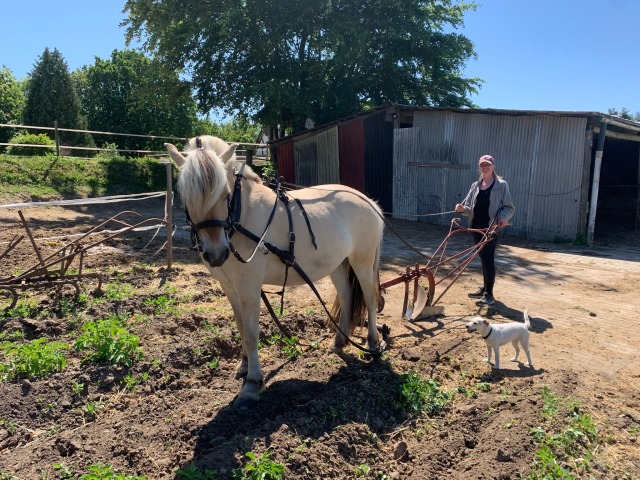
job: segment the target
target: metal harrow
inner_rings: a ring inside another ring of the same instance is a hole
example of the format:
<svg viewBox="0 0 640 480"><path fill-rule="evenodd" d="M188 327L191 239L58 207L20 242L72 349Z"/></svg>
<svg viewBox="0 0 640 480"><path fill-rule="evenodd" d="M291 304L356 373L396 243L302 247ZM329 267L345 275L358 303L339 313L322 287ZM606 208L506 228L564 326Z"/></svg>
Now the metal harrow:
<svg viewBox="0 0 640 480"><path fill-rule="evenodd" d="M38 261L22 272L8 277L0 278L0 293L8 294L10 298L9 305L4 308L5 312L15 307L18 301L19 293L28 290L41 290L54 288L60 294L64 286L72 286L77 296L80 292L80 284L92 280L99 282L94 292L100 294L103 280L100 273L83 271L85 253L100 244L132 230L140 228L152 222L166 225L167 221L157 218L150 218L135 224L131 224L122 220L121 217L128 214L142 216L134 211L123 211L94 227L46 257L43 257L40 251L22 212L18 210L21 225L30 241ZM3 258L7 257L26 236L16 234L9 242L8 246L0 255L0 267ZM81 243L94 234L109 233L107 237L85 244ZM122 228L116 231L104 230L109 223L114 223Z"/></svg>

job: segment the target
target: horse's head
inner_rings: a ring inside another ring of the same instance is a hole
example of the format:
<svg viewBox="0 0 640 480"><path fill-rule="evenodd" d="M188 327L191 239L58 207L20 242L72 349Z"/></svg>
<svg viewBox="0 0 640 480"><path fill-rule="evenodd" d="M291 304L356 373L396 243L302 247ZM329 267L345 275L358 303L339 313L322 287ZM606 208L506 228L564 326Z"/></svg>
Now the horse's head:
<svg viewBox="0 0 640 480"><path fill-rule="evenodd" d="M233 183L233 168L235 164L235 154L236 144L230 145L217 137L201 137L196 147L196 140L192 139L182 155L173 144L165 144L171 158L179 168L178 189L198 238L202 259L212 267L219 267L228 259L230 251L228 233L229 225L228 220L229 214L228 203Z"/></svg>

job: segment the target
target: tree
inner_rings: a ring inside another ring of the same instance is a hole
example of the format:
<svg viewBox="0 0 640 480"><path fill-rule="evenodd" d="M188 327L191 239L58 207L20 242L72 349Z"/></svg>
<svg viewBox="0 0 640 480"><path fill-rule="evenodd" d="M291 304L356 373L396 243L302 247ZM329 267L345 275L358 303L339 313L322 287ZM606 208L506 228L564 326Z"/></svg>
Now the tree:
<svg viewBox="0 0 640 480"><path fill-rule="evenodd" d="M349 0L281 0L276 2L263 0L247 0L240 2L203 2L199 0L127 0L124 9L128 14L127 40L143 39L145 48L171 68L182 69L193 80L199 106L203 112L220 109L229 114L238 110L264 125L280 125L296 130L303 129L307 119L323 123L384 103L459 107L472 106L468 96L481 84L479 79L463 77L461 73L468 59L475 56L472 42L454 30L463 25L463 13L476 7L473 3L459 3L454 0L370 0L365 2Z"/></svg>
<svg viewBox="0 0 640 480"><path fill-rule="evenodd" d="M198 135L211 135L219 137L228 142L247 143L258 143L261 130L259 126L250 122L249 120L240 116L238 116L232 119L218 123L212 121L208 118L204 118L198 119L195 129Z"/></svg>
<svg viewBox="0 0 640 480"><path fill-rule="evenodd" d="M0 123L5 124L20 124L22 120L22 116L25 103L25 97L22 82L16 80L12 73L8 68L3 66L0 70ZM0 129L0 143L6 143L15 133L14 129L4 127Z"/></svg>
<svg viewBox="0 0 640 480"><path fill-rule="evenodd" d="M634 116L627 108L623 107L620 111L614 108L608 108L608 114L618 116L624 119L631 120L636 122L640 122L640 112L636 112Z"/></svg>
<svg viewBox="0 0 640 480"><path fill-rule="evenodd" d="M24 122L28 125L53 127L56 120L59 128L74 129L86 129L86 121L81 115L81 106L79 98L70 76L66 62L59 51L55 48L52 52L47 47L28 76L26 88L26 102L24 112ZM61 142L76 145L92 145L90 136L68 132L60 132ZM49 136L53 138L54 134L49 132Z"/></svg>
<svg viewBox="0 0 640 480"><path fill-rule="evenodd" d="M132 134L167 136L187 136L192 134L196 118L196 107L189 84L179 79L176 72L168 69L159 61L150 59L138 52L131 50L113 50L110 60L95 59L95 64L74 72L74 79L81 94L90 129L93 130ZM143 138L129 137L108 137L97 139L102 143L117 143L119 147L127 149L163 149L163 140L151 140Z"/></svg>

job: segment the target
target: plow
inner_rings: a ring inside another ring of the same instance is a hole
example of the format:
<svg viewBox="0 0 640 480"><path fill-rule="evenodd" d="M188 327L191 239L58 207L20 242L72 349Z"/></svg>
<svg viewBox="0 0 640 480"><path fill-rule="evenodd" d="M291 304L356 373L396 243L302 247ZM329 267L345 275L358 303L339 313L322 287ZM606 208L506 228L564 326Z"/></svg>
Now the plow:
<svg viewBox="0 0 640 480"><path fill-rule="evenodd" d="M85 271L84 260L89 251L109 240L134 230L158 228L168 222L158 218L151 218L135 223L125 221L124 216L141 216L137 213L132 211L123 211L102 222L44 257L22 212L18 211L20 219L19 224L24 231L24 235L15 235L9 242L4 251L0 255L0 267L2 267L2 260L8 257L22 241L28 238L33 249L36 261L29 267L19 273L5 277L0 278L0 299L7 298L7 304L3 310L7 311L15 307L18 301L20 293L29 290L37 290L54 289L60 294L65 287L69 286L74 289L77 296L80 292L82 284L97 283L97 287L93 290L93 294L100 294L103 280L101 273ZM102 235L99 240L89 240L96 235ZM108 230L112 226L117 226L118 230ZM59 242L49 242L53 246Z"/></svg>
<svg viewBox="0 0 640 480"><path fill-rule="evenodd" d="M407 266L404 272L393 278L379 283L378 313L383 311L385 304L384 296L389 288L399 285L404 285L404 290L402 318L411 321L443 314L444 306L438 304L448 290L463 273L484 247L489 242L499 233L499 227L494 224L485 229L474 229L461 226L459 218L453 218L447 235L423 267L418 262L413 266ZM470 232L477 232L482 234L482 240L476 244L452 255L447 255L449 244L453 237ZM443 291L436 295L436 289L439 285Z"/></svg>

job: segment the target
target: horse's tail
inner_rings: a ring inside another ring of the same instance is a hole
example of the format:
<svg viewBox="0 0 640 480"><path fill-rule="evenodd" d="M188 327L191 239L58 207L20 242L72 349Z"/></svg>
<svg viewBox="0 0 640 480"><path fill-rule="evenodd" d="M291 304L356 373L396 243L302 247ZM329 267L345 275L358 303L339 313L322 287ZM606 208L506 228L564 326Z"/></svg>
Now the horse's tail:
<svg viewBox="0 0 640 480"><path fill-rule="evenodd" d="M349 263L347 267L348 281L350 286L351 304L351 313L349 321L349 332L343 332L350 336L357 327L362 327L368 315L367 308L364 298L362 287L352 267ZM379 267L381 251L381 241L377 246L373 267L373 271L375 294L375 301L374 308L377 308L379 297ZM338 296L336 295L332 308L331 313L336 322L339 322L341 308Z"/></svg>
<svg viewBox="0 0 640 480"><path fill-rule="evenodd" d="M367 312L366 305L364 301L364 297L360 283L350 264L347 268L348 281L350 286L351 306L351 312L349 324L349 331L344 333L348 335L352 334L356 327L364 325L364 321ZM336 294L331 311L331 314L335 320L335 321L339 323L341 312L341 305L338 297Z"/></svg>

